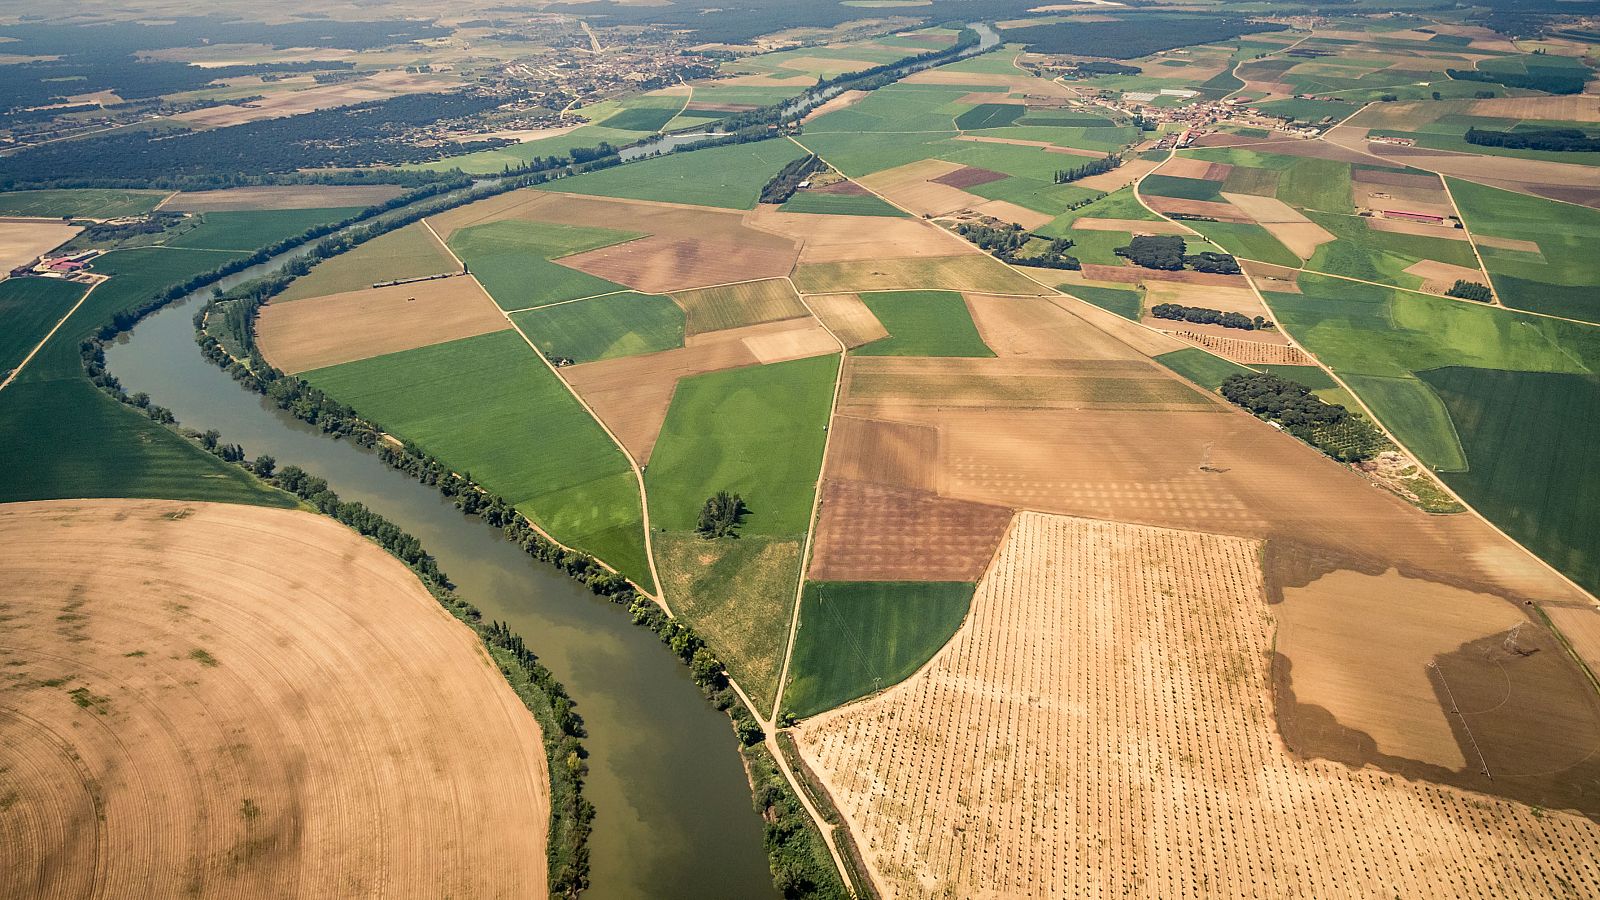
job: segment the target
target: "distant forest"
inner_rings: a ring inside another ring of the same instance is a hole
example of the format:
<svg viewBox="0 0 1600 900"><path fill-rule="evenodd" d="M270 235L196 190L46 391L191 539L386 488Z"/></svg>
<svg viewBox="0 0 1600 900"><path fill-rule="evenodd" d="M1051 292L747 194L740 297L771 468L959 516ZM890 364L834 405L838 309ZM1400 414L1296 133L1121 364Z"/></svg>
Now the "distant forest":
<svg viewBox="0 0 1600 900"><path fill-rule="evenodd" d="M1254 33L1284 30L1286 26L1274 23L1256 22L1234 17L1151 13L1131 13L1119 16L1113 21L1081 22L1072 21L1005 29L1002 34L1007 42L1026 44L1029 52L1078 55L1121 59L1130 59L1177 47L1215 42Z"/></svg>

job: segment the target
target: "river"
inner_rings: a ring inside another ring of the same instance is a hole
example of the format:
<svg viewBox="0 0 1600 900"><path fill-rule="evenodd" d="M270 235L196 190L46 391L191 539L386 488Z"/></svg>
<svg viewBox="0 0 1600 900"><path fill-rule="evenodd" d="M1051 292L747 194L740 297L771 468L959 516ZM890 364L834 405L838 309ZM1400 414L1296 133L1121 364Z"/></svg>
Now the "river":
<svg viewBox="0 0 1600 900"><path fill-rule="evenodd" d="M567 688L586 724L590 772L584 791L597 808L591 844L591 900L776 897L762 842L762 821L752 808L749 788L727 716L708 705L685 668L649 631L632 625L625 611L522 553L482 521L465 517L439 493L385 466L374 452L324 436L246 390L202 357L193 339L192 318L201 301L191 296L152 315L106 350L109 367L129 392L143 391L174 412L184 427L215 429L253 455L265 453L326 478L341 498L361 501L419 538L457 585L459 594L479 607L487 618L507 621ZM288 254L222 282L223 289L282 265Z"/></svg>

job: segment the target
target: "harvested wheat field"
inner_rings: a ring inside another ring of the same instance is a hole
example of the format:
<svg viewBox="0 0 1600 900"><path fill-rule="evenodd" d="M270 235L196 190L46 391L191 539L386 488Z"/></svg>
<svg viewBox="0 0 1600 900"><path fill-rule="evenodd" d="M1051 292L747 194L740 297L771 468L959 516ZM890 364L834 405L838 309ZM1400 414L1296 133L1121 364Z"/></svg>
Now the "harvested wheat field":
<svg viewBox="0 0 1600 900"><path fill-rule="evenodd" d="M1429 292L1442 294L1451 288L1457 280L1462 280L1487 284L1489 280L1480 269L1466 267L1425 259L1402 270L1407 274L1423 279L1422 289Z"/></svg>
<svg viewBox="0 0 1600 900"><path fill-rule="evenodd" d="M846 348L853 348L890 336L882 324L856 294L818 294L806 298L805 303L828 330L832 332Z"/></svg>
<svg viewBox="0 0 1600 900"><path fill-rule="evenodd" d="M918 415L918 411L951 410L1165 409L1213 408L1208 397L1146 360L1093 360L1004 357L991 359L852 356L845 365L839 412L846 414L900 418Z"/></svg>
<svg viewBox="0 0 1600 900"><path fill-rule="evenodd" d="M405 190L400 185L308 185L254 186L205 191L186 191L175 194L161 205L161 210L196 212L247 210L268 210L365 207L381 204L402 194Z"/></svg>
<svg viewBox="0 0 1600 900"><path fill-rule="evenodd" d="M1412 221L1375 217L1365 218L1366 227L1372 231L1394 233L1461 241L1469 241L1466 230ZM1488 245L1488 238L1477 237L1478 243Z"/></svg>
<svg viewBox="0 0 1600 900"><path fill-rule="evenodd" d="M801 242L799 263L865 260L895 257L946 256L959 250L963 242L956 240L936 226L919 219L895 217L873 217L869 223L857 216L781 212L777 207L763 204L747 215L746 223L753 227L775 232ZM840 181L840 185L855 185Z"/></svg>
<svg viewBox="0 0 1600 900"><path fill-rule="evenodd" d="M933 493L860 482L828 481L824 484L809 578L820 581L975 581L982 575L1013 514L1009 508L941 498Z"/></svg>
<svg viewBox="0 0 1600 900"><path fill-rule="evenodd" d="M449 277L337 294L292 302L269 303L262 308L256 323L258 342L263 355L273 366L291 374L506 329L511 324L472 276Z"/></svg>
<svg viewBox="0 0 1600 900"><path fill-rule="evenodd" d="M917 215L938 216L981 205L991 201L940 180L970 169L962 164L931 158L921 160L872 174L858 179L860 184L897 205ZM983 183L967 178L966 185Z"/></svg>
<svg viewBox="0 0 1600 900"><path fill-rule="evenodd" d="M511 219L614 229L650 236L560 259L559 263L643 292L658 294L744 280L787 276L798 257L798 241L745 224L743 211L645 201L625 200L531 190L516 191L454 209L428 220L445 241L455 230L487 222Z"/></svg>
<svg viewBox="0 0 1600 900"><path fill-rule="evenodd" d="M647 462L666 415L679 378L720 370L838 352L838 343L812 318L786 320L688 336L682 348L561 367L560 374L605 423L640 464Z"/></svg>
<svg viewBox="0 0 1600 900"><path fill-rule="evenodd" d="M795 286L804 294L929 289L972 291L1033 296L1046 295L1049 290L982 253L972 252L954 256L868 259L826 263L808 263L797 266L793 278Z"/></svg>
<svg viewBox="0 0 1600 900"><path fill-rule="evenodd" d="M1241 275L1227 275L1186 270L1171 271L1133 266L1114 266L1094 264L1082 264L1082 276L1087 280L1116 283L1197 285L1220 288L1240 288L1246 283Z"/></svg>
<svg viewBox="0 0 1600 900"><path fill-rule="evenodd" d="M822 781L848 823L879 891L893 898L966 896L1211 897L1569 896L1600 892L1600 828L1587 819L1285 752L1273 733L1268 662L1274 617L1263 596L1257 542L1234 538L1022 512L976 592L967 622L927 668L883 694L814 718L797 729L800 754Z"/></svg>
<svg viewBox="0 0 1600 900"><path fill-rule="evenodd" d="M1188 237L1193 234L1191 230L1176 222L1164 220L1147 220L1083 217L1073 221L1072 228L1076 230L1128 232L1137 235L1175 234Z"/></svg>
<svg viewBox="0 0 1600 900"><path fill-rule="evenodd" d="M670 296L686 313L686 334L691 335L806 316L809 311L786 279L770 279L733 284L675 293Z"/></svg>
<svg viewBox="0 0 1600 900"><path fill-rule="evenodd" d="M547 891L545 841L550 819L546 759L538 727L472 633L446 613L406 567L357 533L316 514L221 504L163 501L81 500L0 505L0 565L8 584L0 633L8 665L0 679L0 765L7 799L0 806L0 895L11 897L242 897L410 894L420 886L457 896L544 895Z"/></svg>
<svg viewBox="0 0 1600 900"><path fill-rule="evenodd" d="M1186 156L1173 156L1160 166L1161 175L1225 182L1234 168L1231 164L1215 162Z"/></svg>
<svg viewBox="0 0 1600 900"><path fill-rule="evenodd" d="M1134 182L1153 171L1160 166L1160 161L1136 158L1119 166L1111 171L1078 179L1073 184L1078 187L1109 193L1121 187Z"/></svg>
<svg viewBox="0 0 1600 900"><path fill-rule="evenodd" d="M1593 123L1600 122L1600 105L1592 94L1579 95L1549 96L1499 97L1472 101L1469 111L1470 115L1522 120L1527 119Z"/></svg>
<svg viewBox="0 0 1600 900"><path fill-rule="evenodd" d="M1152 210L1165 215L1194 216L1223 222L1248 223L1252 221L1243 211L1229 203L1213 201L1190 200L1160 196L1143 195L1142 200Z"/></svg>
<svg viewBox="0 0 1600 900"><path fill-rule="evenodd" d="M1317 365L1316 361L1306 353L1284 341L1274 343L1192 330L1188 322L1172 333L1220 356L1244 365Z"/></svg>
<svg viewBox="0 0 1600 900"><path fill-rule="evenodd" d="M1134 360L1140 358L1127 344L1088 322L1076 309L1069 309L1048 298L1021 298L969 293L964 296L983 341L1001 358Z"/></svg>
<svg viewBox="0 0 1600 900"><path fill-rule="evenodd" d="M860 90L846 90L826 101L809 112L800 120L802 125L814 119L851 106L868 96L869 92ZM733 83L729 81L720 82L726 84ZM810 84L808 79L805 84Z"/></svg>
<svg viewBox="0 0 1600 900"><path fill-rule="evenodd" d="M13 268L27 264L77 235L83 229L62 222L36 221L0 221L0 272L8 272Z"/></svg>
<svg viewBox="0 0 1600 900"><path fill-rule="evenodd" d="M932 491L937 488L938 431L935 427L911 422L892 422L837 414L833 419L825 470L827 478L836 480L891 485L914 490Z"/></svg>

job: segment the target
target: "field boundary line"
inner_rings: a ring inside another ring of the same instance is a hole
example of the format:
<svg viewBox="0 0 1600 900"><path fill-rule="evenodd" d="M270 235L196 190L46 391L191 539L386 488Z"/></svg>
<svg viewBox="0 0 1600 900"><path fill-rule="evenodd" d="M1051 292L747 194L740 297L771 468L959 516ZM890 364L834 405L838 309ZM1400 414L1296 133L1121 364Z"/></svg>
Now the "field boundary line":
<svg viewBox="0 0 1600 900"><path fill-rule="evenodd" d="M627 293L642 293L629 288L613 291L540 305L514 309L500 310L506 314L521 313L576 303Z"/></svg>
<svg viewBox="0 0 1600 900"><path fill-rule="evenodd" d="M73 306L50 330L16 367L12 370L0 384L0 391L10 386L17 377L31 361L49 342L59 330L83 304L98 286L110 278L105 278L94 283Z"/></svg>
<svg viewBox="0 0 1600 900"><path fill-rule="evenodd" d="M1465 216L1455 198L1449 184L1449 178L1441 173L1435 173L1442 185L1465 235L1477 261L1479 270L1485 279L1485 284L1489 287L1494 306L1503 306L1499 295Z"/></svg>

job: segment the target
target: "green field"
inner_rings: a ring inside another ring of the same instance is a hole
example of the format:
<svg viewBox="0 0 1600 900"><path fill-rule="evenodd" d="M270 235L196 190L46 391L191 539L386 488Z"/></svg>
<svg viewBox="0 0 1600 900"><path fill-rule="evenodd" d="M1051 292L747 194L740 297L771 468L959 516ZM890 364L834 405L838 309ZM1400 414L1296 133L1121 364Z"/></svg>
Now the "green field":
<svg viewBox="0 0 1600 900"><path fill-rule="evenodd" d="M624 286L553 262L553 258L589 251L645 236L641 234L598 228L505 219L462 229L452 234L448 243L502 309L511 310L528 308L628 289Z"/></svg>
<svg viewBox="0 0 1600 900"><path fill-rule="evenodd" d="M1231 254L1243 258L1298 269L1302 264L1302 260L1280 242L1263 226L1253 223L1238 223L1195 221L1186 221L1185 223Z"/></svg>
<svg viewBox="0 0 1600 900"><path fill-rule="evenodd" d="M552 305L513 314L512 320L547 356L568 358L578 363L665 350L684 346L684 313L670 298L628 292L574 302Z"/></svg>
<svg viewBox="0 0 1600 900"><path fill-rule="evenodd" d="M1126 187L1113 192L1096 201L1078 209L1066 212L1034 232L1049 237L1078 237L1077 233L1070 233L1073 222L1080 218L1099 218L1159 221L1160 217L1140 203L1132 188Z"/></svg>
<svg viewBox="0 0 1600 900"><path fill-rule="evenodd" d="M696 334L806 316L809 310L787 280L775 278L679 292L672 295L685 311L689 334Z"/></svg>
<svg viewBox="0 0 1600 900"><path fill-rule="evenodd" d="M1483 246L1479 248L1501 300L1508 306L1600 323L1600 256L1594 249L1600 238L1600 211L1493 188L1451 178L1447 181L1468 229L1475 234L1531 241L1539 245L1540 253Z"/></svg>
<svg viewBox="0 0 1600 900"><path fill-rule="evenodd" d="M1061 290L1100 308L1116 314L1132 321L1139 321L1142 315L1143 292L1136 289L1110 288L1076 284L1064 284L1058 286Z"/></svg>
<svg viewBox="0 0 1600 900"><path fill-rule="evenodd" d="M861 299L889 332L889 336L856 348L852 354L866 356L995 357L994 352L982 341L962 294L950 291L905 291L861 294Z"/></svg>
<svg viewBox="0 0 1600 900"><path fill-rule="evenodd" d="M804 151L788 140L775 139L688 152L680 152L550 182L540 188L570 193L690 204L733 209L753 209L762 187L787 163L804 155Z"/></svg>
<svg viewBox="0 0 1600 900"><path fill-rule="evenodd" d="M348 251L317 263L309 273L294 280L285 291L275 296L274 301L281 302L365 289L378 282L420 277L459 270L459 266L422 222L416 222L363 243Z"/></svg>
<svg viewBox="0 0 1600 900"><path fill-rule="evenodd" d="M1355 104L1333 100L1290 99L1259 104L1257 108L1270 115L1287 117L1300 122L1314 123L1326 118L1331 118L1336 121L1341 120L1355 113L1360 107Z"/></svg>
<svg viewBox="0 0 1600 900"><path fill-rule="evenodd" d="M969 612L974 585L957 582L808 582L805 587L783 707L799 716L813 715L897 683L912 675L948 642Z"/></svg>
<svg viewBox="0 0 1600 900"><path fill-rule="evenodd" d="M1477 260L1469 243L1439 238L1375 231L1370 228L1366 218L1348 215L1311 212L1307 216L1337 237L1335 241L1321 245L1305 266L1310 270L1415 289L1421 287L1424 281L1421 277L1405 273L1405 269L1423 260L1436 260L1473 269L1477 269Z"/></svg>
<svg viewBox="0 0 1600 900"><path fill-rule="evenodd" d="M1519 372L1465 367L1446 367L1420 373L1423 380L1436 390L1459 426L1471 468L1466 472L1445 474L1446 482L1495 523L1591 592L1600 591L1600 501L1600 471L1594 464L1594 448L1600 445L1600 379L1593 375Z"/></svg>
<svg viewBox="0 0 1600 900"><path fill-rule="evenodd" d="M10 278L0 282L0 380L23 360L84 294L86 287L81 284L42 278Z"/></svg>
<svg viewBox="0 0 1600 900"><path fill-rule="evenodd" d="M1323 368L1312 365L1258 365L1252 367L1311 388L1314 392L1339 388L1337 383Z"/></svg>
<svg viewBox="0 0 1600 900"><path fill-rule="evenodd" d="M1000 127L1010 125L1022 116L1026 108L1023 104L981 103L955 117L954 122L958 129L966 131Z"/></svg>
<svg viewBox="0 0 1600 900"><path fill-rule="evenodd" d="M646 132L625 130L600 124L584 126L569 132L502 147L454 156L425 163L404 165L399 168L408 170L439 171L460 170L468 174L483 175L497 175L509 169L517 169L536 159L568 156L575 147L591 148L606 142L618 148L633 143L647 136Z"/></svg>
<svg viewBox="0 0 1600 900"><path fill-rule="evenodd" d="M515 332L502 331L306 372L303 378L401 438L414 442L510 502L558 540L602 558L641 584L649 585L637 483L621 451Z"/></svg>
<svg viewBox="0 0 1600 900"><path fill-rule="evenodd" d="M1248 374L1251 370L1198 348L1188 348L1157 355L1154 359L1191 381L1213 391L1219 389L1226 378L1233 374Z"/></svg>
<svg viewBox="0 0 1600 900"><path fill-rule="evenodd" d="M869 194L852 195L825 193L807 190L798 192L780 207L783 212L821 214L867 216L900 217L906 214L875 195Z"/></svg>
<svg viewBox="0 0 1600 900"><path fill-rule="evenodd" d="M81 189L61 189L6 192L0 194L0 215L30 217L81 217L105 219L144 214L151 211L173 192L161 190Z"/></svg>
<svg viewBox="0 0 1600 900"><path fill-rule="evenodd" d="M1221 182L1156 174L1145 176L1140 184L1139 190L1143 195L1202 201L1222 202Z"/></svg>
<svg viewBox="0 0 1600 900"><path fill-rule="evenodd" d="M341 208L204 212L199 227L166 241L165 246L184 248L238 251L252 251L288 237L296 236L314 226L339 222L361 211L361 207Z"/></svg>
<svg viewBox="0 0 1600 900"><path fill-rule="evenodd" d="M1441 472L1457 472L1467 470L1468 463L1453 422L1437 394L1417 377L1397 377L1348 374L1344 376L1349 387L1377 413L1379 419L1397 439L1427 465Z"/></svg>
<svg viewBox="0 0 1600 900"><path fill-rule="evenodd" d="M741 495L750 510L739 533L751 536L796 536L807 531L839 358L831 355L704 374L680 380L645 476L653 524L670 532L692 532L705 499L722 490Z"/></svg>

